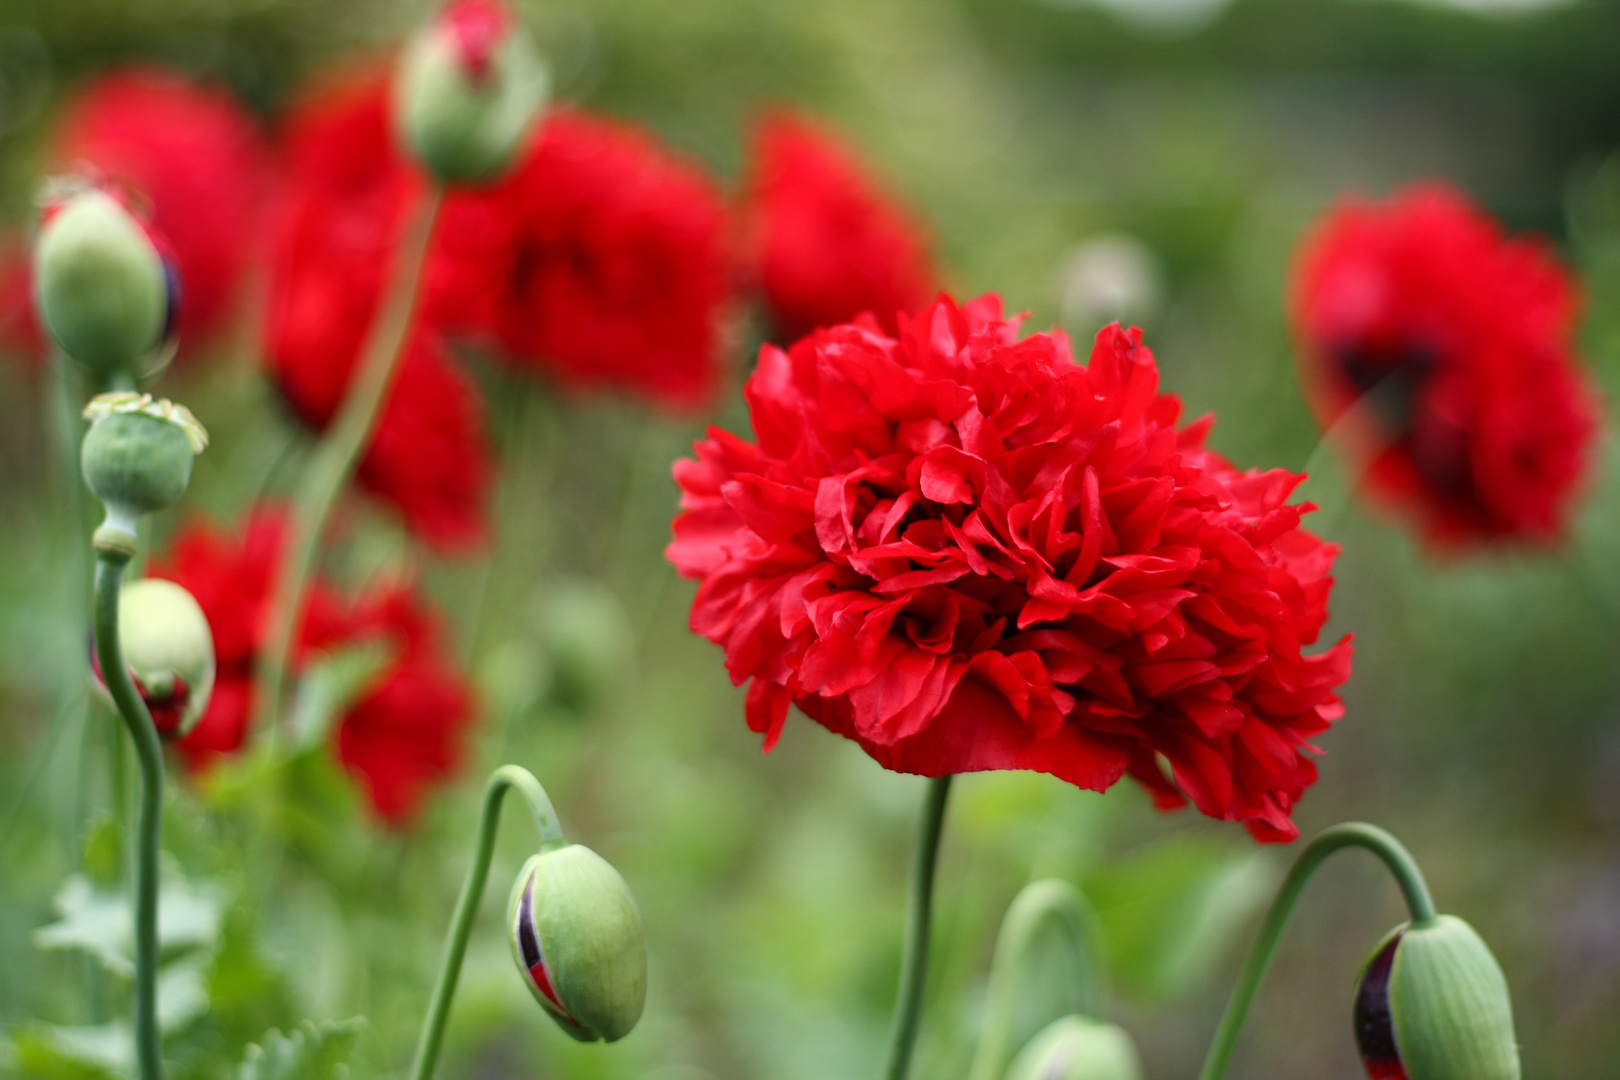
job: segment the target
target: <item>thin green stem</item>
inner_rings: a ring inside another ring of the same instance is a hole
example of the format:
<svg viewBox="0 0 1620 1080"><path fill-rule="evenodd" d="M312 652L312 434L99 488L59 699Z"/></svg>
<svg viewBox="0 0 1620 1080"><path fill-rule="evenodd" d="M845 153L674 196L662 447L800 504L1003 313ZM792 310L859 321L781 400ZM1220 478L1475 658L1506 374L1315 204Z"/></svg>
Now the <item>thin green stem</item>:
<svg viewBox="0 0 1620 1080"><path fill-rule="evenodd" d="M1401 890L1415 927L1436 919L1434 904L1420 870L1408 851L1390 833L1369 824L1347 822L1324 831L1302 851L1284 881L1268 913L1223 1016L1198 1080L1222 1080L1251 1007L1281 938L1307 884L1326 859L1344 848L1361 847L1379 858L1395 878Z"/></svg>
<svg viewBox="0 0 1620 1080"><path fill-rule="evenodd" d="M920 1023L924 995L930 938L933 884L944 817L952 776L929 779L914 856L898 997L885 1074L886 1080L903 1080L907 1077Z"/></svg>
<svg viewBox="0 0 1620 1080"><path fill-rule="evenodd" d="M135 947L135 999L134 1022L137 1063L141 1080L162 1080L161 1042L157 1018L156 982L159 962L158 920L158 880L164 776L162 754L158 733L123 661L119 636L119 601L123 572L129 556L121 552L98 550L95 589L95 641L102 677L136 748L142 779L139 808L134 929Z"/></svg>
<svg viewBox="0 0 1620 1080"><path fill-rule="evenodd" d="M1068 945L1071 955L1069 998L1063 1014L1097 1015L1101 1007L1101 975L1097 961L1095 918L1079 891L1069 882L1049 879L1029 883L1013 901L1002 923L993 956L983 1032L969 1072L969 1080L999 1080L1011 1056L1011 1042L1016 996L1021 987L1026 966L1042 933L1050 928Z"/></svg>
<svg viewBox="0 0 1620 1080"><path fill-rule="evenodd" d="M552 804L538 780L527 770L511 764L496 768L486 786L476 840L474 858L453 915L442 965L420 1036L410 1075L411 1080L431 1080L440 1052L444 1030L457 985L470 933L482 898L493 854L502 802L507 790L515 790L524 798L540 834L542 852L553 850L566 844Z"/></svg>
<svg viewBox="0 0 1620 1080"><path fill-rule="evenodd" d="M443 192L437 187L420 205L402 239L391 285L375 321L357 371L334 422L314 450L295 499L291 536L282 554L269 624L267 646L259 676L261 690L255 726L273 743L278 738L284 690L303 600L330 512L352 476L363 451L368 444L407 341L426 253Z"/></svg>

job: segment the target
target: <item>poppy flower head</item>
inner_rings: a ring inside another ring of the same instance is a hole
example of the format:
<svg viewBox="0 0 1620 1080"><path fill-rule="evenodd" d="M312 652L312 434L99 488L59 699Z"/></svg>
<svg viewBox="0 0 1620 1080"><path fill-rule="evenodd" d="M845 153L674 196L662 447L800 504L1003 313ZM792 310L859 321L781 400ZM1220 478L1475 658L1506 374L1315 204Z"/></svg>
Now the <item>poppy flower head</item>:
<svg viewBox="0 0 1620 1080"><path fill-rule="evenodd" d="M872 313L892 332L896 313L917 311L931 301L939 290L925 235L897 199L880 189L851 151L835 137L796 113L781 109L766 114L755 127L750 179L743 214L743 242L749 273L767 303L779 340L793 340L817 328L849 322L862 313Z"/></svg>
<svg viewBox="0 0 1620 1080"><path fill-rule="evenodd" d="M1137 332L1111 325L1099 333L1088 366L1075 365L1061 333L1021 339L992 296L960 306L947 299L901 321L895 337L868 319L818 332L785 350L766 345L745 390L757 442L714 429L674 471L683 496L668 554L681 574L699 581L691 628L724 647L730 677L748 685L747 720L769 748L779 737L790 703L830 730L855 740L886 769L932 776L993 769L1035 769L1100 792L1129 772L1166 807L1189 800L1210 817L1243 821L1260 840L1293 839L1292 806L1316 777L1311 741L1343 712L1335 690L1350 674L1348 642L1307 656L1326 618L1335 548L1298 527L1309 506L1287 502L1300 477L1284 470L1240 472L1204 446L1207 420L1178 428L1179 401L1158 392L1156 364Z"/></svg>
<svg viewBox="0 0 1620 1080"><path fill-rule="evenodd" d="M1353 435L1369 448L1368 480L1376 494L1414 514L1428 538L1441 545L1509 538L1548 542L1558 539L1589 462L1597 408L1577 360L1574 333L1577 300L1571 280L1542 241L1511 237L1458 191L1436 183L1407 189L1383 204L1345 199L1325 216L1303 243L1294 278L1292 313L1307 395L1324 428L1338 420L1354 402L1365 402Z"/></svg>

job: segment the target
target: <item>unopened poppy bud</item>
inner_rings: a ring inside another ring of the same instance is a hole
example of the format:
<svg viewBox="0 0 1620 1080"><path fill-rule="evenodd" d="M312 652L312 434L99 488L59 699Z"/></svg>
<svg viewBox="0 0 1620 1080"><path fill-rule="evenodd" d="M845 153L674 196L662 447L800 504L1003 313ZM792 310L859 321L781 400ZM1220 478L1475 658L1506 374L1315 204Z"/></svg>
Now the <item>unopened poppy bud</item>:
<svg viewBox="0 0 1620 1080"><path fill-rule="evenodd" d="M397 119L405 140L429 171L446 182L483 182L495 179L507 168L524 136L550 94L547 68L513 11L499 0L453 0L416 34L404 55L396 88Z"/></svg>
<svg viewBox="0 0 1620 1080"><path fill-rule="evenodd" d="M1038 1033L1016 1057L1005 1076L1005 1080L1141 1080L1142 1068L1133 1043L1125 1031L1115 1025L1079 1015L1070 1015L1057 1020Z"/></svg>
<svg viewBox="0 0 1620 1080"><path fill-rule="evenodd" d="M179 738L188 734L206 709L213 689L216 665L210 625L196 600L182 587L167 580L148 578L126 583L120 592L119 635L122 656L161 736Z"/></svg>
<svg viewBox="0 0 1620 1080"><path fill-rule="evenodd" d="M629 1033L642 1015L646 991L647 950L640 912L623 879L609 863L584 846L572 844L530 858L519 874L510 904L509 924L513 952L532 994L565 1031L580 1041L615 1041Z"/></svg>
<svg viewBox="0 0 1620 1080"><path fill-rule="evenodd" d="M1467 923L1450 915L1398 928L1386 938L1362 972L1355 995L1354 1025L1357 1043L1368 1075L1375 1080L1519 1080L1520 1068L1507 983L1488 946Z"/></svg>
<svg viewBox="0 0 1620 1080"><path fill-rule="evenodd" d="M86 184L51 202L44 213L34 249L35 300L40 319L60 349L103 381L120 372L130 373L164 346L171 336L177 314L178 281L147 229L118 199L105 190Z"/></svg>
<svg viewBox="0 0 1620 1080"><path fill-rule="evenodd" d="M207 434L187 409L174 403L129 391L96 396L83 414L93 422L82 445L82 472L90 488L106 507L107 519L96 535L97 545L133 551L138 518L169 507L179 500L188 485L194 457L207 445Z"/></svg>

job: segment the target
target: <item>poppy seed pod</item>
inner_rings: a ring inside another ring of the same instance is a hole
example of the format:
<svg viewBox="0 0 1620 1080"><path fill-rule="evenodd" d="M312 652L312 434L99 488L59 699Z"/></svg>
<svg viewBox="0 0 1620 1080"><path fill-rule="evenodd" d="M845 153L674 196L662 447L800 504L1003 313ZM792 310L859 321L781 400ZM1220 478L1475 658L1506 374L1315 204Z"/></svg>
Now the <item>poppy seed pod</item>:
<svg viewBox="0 0 1620 1080"><path fill-rule="evenodd" d="M106 507L107 517L97 539L133 549L136 521L142 516L167 508L179 500L189 483L193 459L207 444L207 434L185 407L130 391L97 396L88 404L84 415L93 422L82 443L82 472L90 488Z"/></svg>
<svg viewBox="0 0 1620 1080"><path fill-rule="evenodd" d="M41 320L60 349L103 381L120 372L131 372L169 340L177 312L178 281L144 225L109 192L86 185L51 203L42 220L34 250L35 299Z"/></svg>
<svg viewBox="0 0 1620 1080"><path fill-rule="evenodd" d="M1371 1080L1519 1080L1520 1068L1507 983L1488 946L1465 921L1446 915L1430 920L1397 928L1385 939L1361 973L1355 996L1354 1024L1358 1047Z"/></svg>
<svg viewBox="0 0 1620 1080"><path fill-rule="evenodd" d="M550 95L547 68L512 10L495 0L452 0L413 38L403 57L396 88L397 124L416 157L441 181L478 183L494 180L505 171L529 127Z"/></svg>
<svg viewBox="0 0 1620 1080"><path fill-rule="evenodd" d="M212 692L216 669L212 635L206 616L192 595L177 583L149 577L125 584L120 593L119 638L123 657L152 716L154 728L164 737L177 738L188 735L206 708Z"/></svg>
<svg viewBox="0 0 1620 1080"><path fill-rule="evenodd" d="M514 955L535 998L568 1034L581 1041L615 1041L632 1031L644 1008L647 977L647 949L639 910L620 874L606 861L584 846L572 844L531 857L519 874L510 903L508 926Z"/></svg>
<svg viewBox="0 0 1620 1080"><path fill-rule="evenodd" d="M1005 1075L1005 1080L1141 1080L1142 1070L1138 1054L1128 1034L1116 1025L1078 1015L1070 1015L1053 1022L1033 1037L1015 1059Z"/></svg>

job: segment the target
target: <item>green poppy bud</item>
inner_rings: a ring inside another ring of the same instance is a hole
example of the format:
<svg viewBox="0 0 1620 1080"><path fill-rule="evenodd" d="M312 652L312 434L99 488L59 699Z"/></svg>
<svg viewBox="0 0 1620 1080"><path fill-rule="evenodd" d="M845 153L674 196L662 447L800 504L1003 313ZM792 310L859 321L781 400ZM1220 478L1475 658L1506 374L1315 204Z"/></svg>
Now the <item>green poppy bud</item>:
<svg viewBox="0 0 1620 1080"><path fill-rule="evenodd" d="M106 507L107 519L97 533L97 546L133 551L138 518L166 508L179 500L188 485L194 456L207 446L207 434L187 409L174 403L129 391L96 396L83 414L92 421L82 446L82 472L89 486Z"/></svg>
<svg viewBox="0 0 1620 1080"><path fill-rule="evenodd" d="M162 736L178 738L189 734L208 705L215 679L215 657L210 626L198 603L187 590L171 581L148 578L126 583L120 591L119 636L123 657L151 714L154 726Z"/></svg>
<svg viewBox="0 0 1620 1080"><path fill-rule="evenodd" d="M639 910L623 879L609 863L584 846L572 844L532 857L521 870L512 895L508 921L513 952L532 994L561 1027L579 1041L616 1041L632 1031L643 1011L647 978L647 949Z"/></svg>
<svg viewBox="0 0 1620 1080"><path fill-rule="evenodd" d="M133 374L137 366L159 351L170 338L177 313L178 280L144 225L112 194L92 186L81 186L46 207L34 249L35 300L41 320L60 349L103 381L122 371Z"/></svg>
<svg viewBox="0 0 1620 1080"><path fill-rule="evenodd" d="M1368 1074L1375 1080L1519 1080L1520 1068L1507 983L1492 953L1476 932L1463 920L1443 915L1431 920L1398 928L1384 940L1362 972L1356 991L1354 1020L1357 1043Z"/></svg>
<svg viewBox="0 0 1620 1080"><path fill-rule="evenodd" d="M1005 1076L1005 1080L1141 1080L1142 1070L1139 1058L1129 1035L1116 1025L1078 1015L1070 1015L1053 1022L1036 1035L1016 1057Z"/></svg>
<svg viewBox="0 0 1620 1080"><path fill-rule="evenodd" d="M396 90L397 122L406 142L429 171L445 182L488 182L505 172L529 127L547 101L550 80L544 63L512 10L496 0L452 0L413 38L403 57Z"/></svg>

